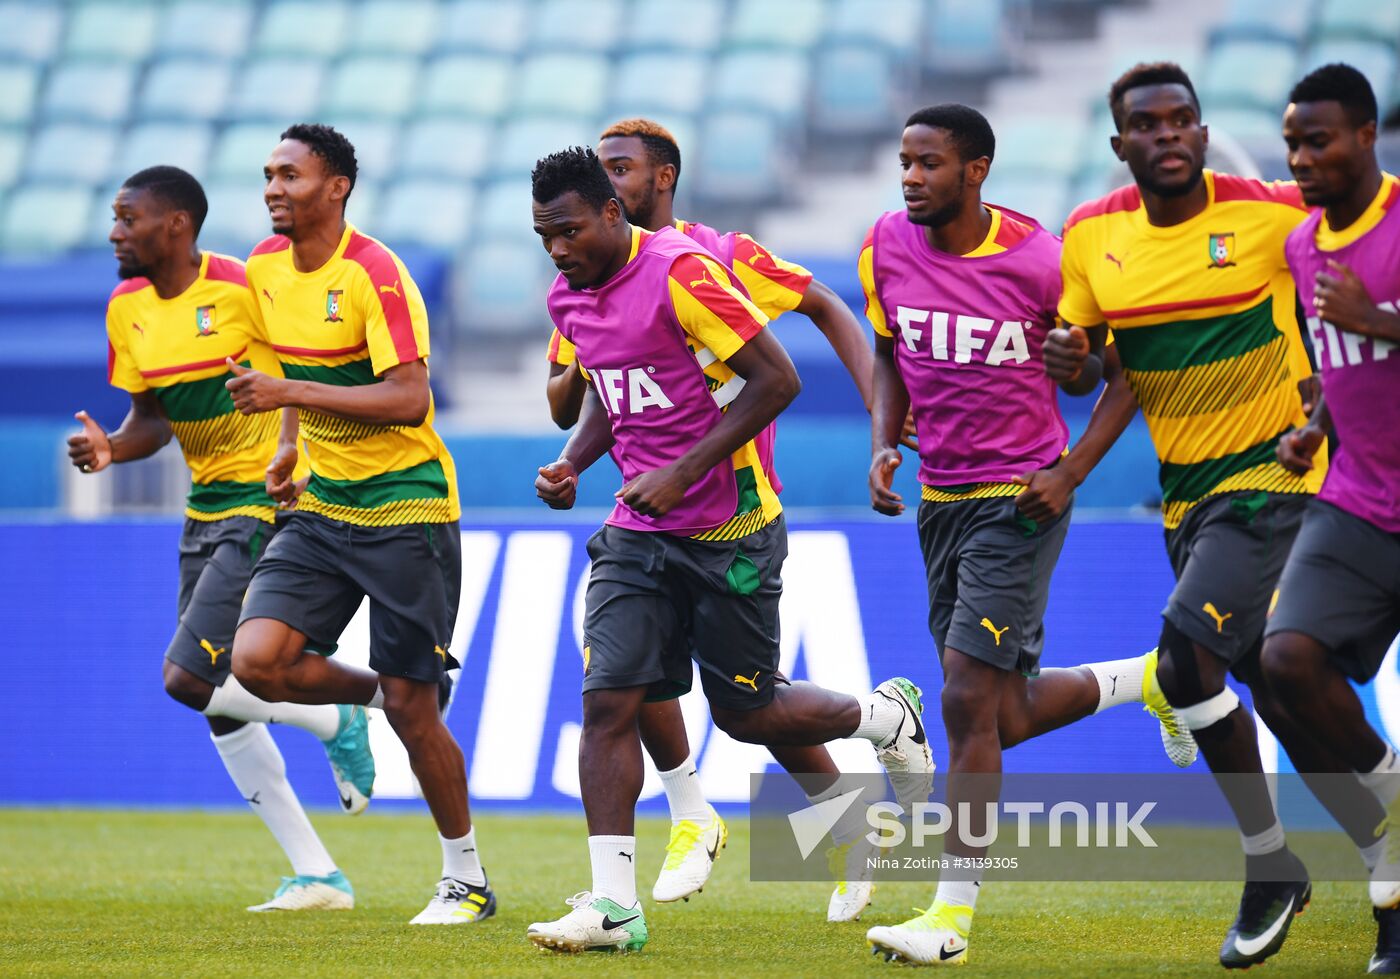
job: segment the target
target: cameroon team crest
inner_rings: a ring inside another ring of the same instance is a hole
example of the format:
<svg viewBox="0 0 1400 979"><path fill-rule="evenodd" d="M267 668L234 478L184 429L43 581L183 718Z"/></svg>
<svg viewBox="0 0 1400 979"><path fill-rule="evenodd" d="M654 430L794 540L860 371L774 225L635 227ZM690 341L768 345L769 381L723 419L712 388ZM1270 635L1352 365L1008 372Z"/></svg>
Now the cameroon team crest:
<svg viewBox="0 0 1400 979"><path fill-rule="evenodd" d="M196 307L196 320L197 336L202 337L216 335L214 313L215 305Z"/></svg>
<svg viewBox="0 0 1400 979"><path fill-rule="evenodd" d="M1210 234L1209 239L1210 268L1221 268L1234 266L1235 242L1235 233L1224 233L1222 234Z"/></svg>
<svg viewBox="0 0 1400 979"><path fill-rule="evenodd" d="M343 321L340 315L341 310L342 298L344 290L328 290L326 297L326 313L325 322L337 323Z"/></svg>

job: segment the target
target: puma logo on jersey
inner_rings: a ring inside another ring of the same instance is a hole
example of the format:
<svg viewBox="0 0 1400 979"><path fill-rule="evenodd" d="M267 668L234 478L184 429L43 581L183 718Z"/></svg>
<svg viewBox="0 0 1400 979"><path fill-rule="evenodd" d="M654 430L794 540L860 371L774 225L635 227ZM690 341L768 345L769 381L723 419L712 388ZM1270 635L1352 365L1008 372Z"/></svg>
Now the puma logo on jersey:
<svg viewBox="0 0 1400 979"><path fill-rule="evenodd" d="M1233 613L1220 613L1212 602L1207 602L1202 606L1203 610L1215 621L1218 633L1223 633L1223 627L1226 620L1233 617Z"/></svg>
<svg viewBox="0 0 1400 979"><path fill-rule="evenodd" d="M958 364L967 364L979 361L989 366L1007 364L1020 365L1030 360L1027 338L1027 331L1034 325L1028 322L1011 320L999 322L989 318L912 308L900 305L896 310L900 334L908 351L912 353L928 352L935 361L951 361Z"/></svg>
<svg viewBox="0 0 1400 979"><path fill-rule="evenodd" d="M757 678L762 671L756 671L752 678L748 678L741 675L735 675L734 680L736 684L747 685L756 693L757 692L756 683Z"/></svg>
<svg viewBox="0 0 1400 979"><path fill-rule="evenodd" d="M392 286L380 285L377 290L381 293L386 293L395 295L398 298L402 298L399 289L400 284L399 280L396 280Z"/></svg>
<svg viewBox="0 0 1400 979"><path fill-rule="evenodd" d="M1010 627L1004 627L999 630L996 628L989 618L983 617L979 624L993 634L996 646L1000 647L1001 637Z"/></svg>
<svg viewBox="0 0 1400 979"><path fill-rule="evenodd" d="M756 266L757 262L763 257L763 253L757 251L748 257L747 261L750 266Z"/></svg>
<svg viewBox="0 0 1400 979"><path fill-rule="evenodd" d="M131 328L136 331L144 338L144 329L137 323L133 322L131 325Z"/></svg>
<svg viewBox="0 0 1400 979"><path fill-rule="evenodd" d="M692 290L701 285L705 285L716 286L717 284L708 278L708 269L702 269L701 278L690 281L689 286Z"/></svg>
<svg viewBox="0 0 1400 979"><path fill-rule="evenodd" d="M263 296L267 299L269 306L273 306L275 303L273 294L269 292L265 287L261 290Z"/></svg>
<svg viewBox="0 0 1400 979"><path fill-rule="evenodd" d="M597 369L592 372L596 388L605 406L611 414L639 414L648 407L673 408L673 403L652 376L655 372L655 367L649 366L644 368L612 369Z"/></svg>
<svg viewBox="0 0 1400 979"><path fill-rule="evenodd" d="M1106 252L1104 256L1106 260L1115 264L1118 268L1120 272L1123 270L1123 261L1116 257L1111 252Z"/></svg>
<svg viewBox="0 0 1400 979"><path fill-rule="evenodd" d="M201 638L198 643L202 649L210 655L211 661L211 666L216 665L218 656L226 652L226 647L218 647L217 649L206 639Z"/></svg>

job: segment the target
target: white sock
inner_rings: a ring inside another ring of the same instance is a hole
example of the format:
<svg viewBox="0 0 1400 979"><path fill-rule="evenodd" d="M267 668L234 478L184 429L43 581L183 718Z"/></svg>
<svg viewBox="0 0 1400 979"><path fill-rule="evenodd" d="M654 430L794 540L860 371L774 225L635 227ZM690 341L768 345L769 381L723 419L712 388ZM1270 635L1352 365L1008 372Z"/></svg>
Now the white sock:
<svg viewBox="0 0 1400 979"><path fill-rule="evenodd" d="M676 768L659 774L665 793L673 823L688 819L702 824L710 818L710 807L703 793L692 755Z"/></svg>
<svg viewBox="0 0 1400 979"><path fill-rule="evenodd" d="M236 787L278 841L297 875L324 877L336 871L335 863L317 836L286 777L284 759L263 723L250 723L229 734L211 737Z"/></svg>
<svg viewBox="0 0 1400 979"><path fill-rule="evenodd" d="M935 901L941 900L952 906L963 906L974 909L980 890L981 882L970 880L946 880L940 879L935 896Z"/></svg>
<svg viewBox="0 0 1400 979"><path fill-rule="evenodd" d="M1370 772L1358 774L1360 781L1371 790L1383 807L1388 809L1400 793L1400 760L1393 749L1388 745L1385 754L1378 765Z"/></svg>
<svg viewBox="0 0 1400 979"><path fill-rule="evenodd" d="M1386 838L1382 837L1366 847L1358 847L1359 852L1368 873L1374 871L1384 855L1386 844Z"/></svg>
<svg viewBox="0 0 1400 979"><path fill-rule="evenodd" d="M366 705L367 707L374 708L383 709L384 705L384 695L382 685L377 685L375 692Z"/></svg>
<svg viewBox="0 0 1400 979"><path fill-rule="evenodd" d="M588 841L593 876L591 891L593 896L608 898L624 908L634 907L637 902L635 875L636 837L632 836L589 836Z"/></svg>
<svg viewBox="0 0 1400 979"><path fill-rule="evenodd" d="M1284 830L1280 822L1276 820L1269 828L1257 834L1249 836L1241 834L1241 839L1243 850L1246 856L1259 856L1275 852L1282 849L1285 844L1285 835Z"/></svg>
<svg viewBox="0 0 1400 979"><path fill-rule="evenodd" d="M861 697L856 698L861 711L860 721L856 729L849 737L869 740L878 747L882 747L888 743L897 732L904 719L904 709L899 703L882 693L876 691Z"/></svg>
<svg viewBox="0 0 1400 979"><path fill-rule="evenodd" d="M439 835L443 854L442 875L470 884L481 886L486 885L486 878L478 855L473 828L465 836L455 839L450 839Z"/></svg>
<svg viewBox="0 0 1400 979"><path fill-rule="evenodd" d="M209 703L202 713L207 716L220 716L251 722L279 723L297 727L309 732L322 741L333 739L339 730L340 712L336 705L307 705L265 701L248 692L231 673L222 684L214 688Z"/></svg>
<svg viewBox="0 0 1400 979"><path fill-rule="evenodd" d="M1141 656L1132 658L1088 664L1084 667L1092 672L1099 684L1099 702L1096 713L1121 704L1142 702L1146 657Z"/></svg>
<svg viewBox="0 0 1400 979"><path fill-rule="evenodd" d="M849 806L829 831L834 843L839 846L852 842L868 831L865 819L866 806L857 799L854 804ZM807 796L809 803L815 805L836 798L845 793L863 787L858 784L847 784L839 777L832 785L818 793Z"/></svg>

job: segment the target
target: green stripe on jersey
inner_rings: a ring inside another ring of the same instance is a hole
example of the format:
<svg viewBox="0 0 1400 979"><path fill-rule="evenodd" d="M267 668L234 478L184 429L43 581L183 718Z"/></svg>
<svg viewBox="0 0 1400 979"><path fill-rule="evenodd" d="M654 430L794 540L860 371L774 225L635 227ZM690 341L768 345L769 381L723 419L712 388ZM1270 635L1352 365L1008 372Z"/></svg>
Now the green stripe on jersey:
<svg viewBox="0 0 1400 979"><path fill-rule="evenodd" d="M217 481L207 484L193 484L186 502L189 509L205 513L215 513L241 506L272 506L273 502L267 493L264 482Z"/></svg>
<svg viewBox="0 0 1400 979"><path fill-rule="evenodd" d="M337 366L282 363L285 376L290 379L309 381L337 386L357 386L375 383L380 379L374 375L371 359L367 357L361 360L353 361Z"/></svg>
<svg viewBox="0 0 1400 979"><path fill-rule="evenodd" d="M736 471L735 476L737 491L737 502L735 514L745 514L762 505L757 488L757 480L754 467L747 466Z"/></svg>
<svg viewBox="0 0 1400 979"><path fill-rule="evenodd" d="M1191 464L1161 463L1159 472L1164 502L1193 501L1202 498L1227 478L1250 468L1272 461L1276 458L1275 447L1283 432L1246 450Z"/></svg>
<svg viewBox="0 0 1400 979"><path fill-rule="evenodd" d="M320 500L331 505L361 509L368 509L403 500L446 499L449 495L448 483L440 461L433 459L406 469L379 474L362 480L332 480L313 473L307 489Z"/></svg>
<svg viewBox="0 0 1400 979"><path fill-rule="evenodd" d="M1267 298L1254 307L1235 313L1205 319L1178 320L1145 326L1114 330L1114 336L1124 366L1130 370L1145 371L1176 370L1235 358L1275 340L1280 334L1273 320L1272 300Z"/></svg>
<svg viewBox="0 0 1400 979"><path fill-rule="evenodd" d="M224 384L233 376L229 371L213 377L192 381L182 381L153 389L168 419L173 422L192 422L203 421L223 416L235 410L232 398ZM241 366L251 367L250 362L246 361Z"/></svg>

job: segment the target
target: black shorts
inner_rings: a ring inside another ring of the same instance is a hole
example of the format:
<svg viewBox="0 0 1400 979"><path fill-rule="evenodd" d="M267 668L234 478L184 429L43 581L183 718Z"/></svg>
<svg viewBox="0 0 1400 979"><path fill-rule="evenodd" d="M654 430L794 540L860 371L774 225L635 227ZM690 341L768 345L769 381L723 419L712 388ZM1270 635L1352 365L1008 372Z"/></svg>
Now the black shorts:
<svg viewBox="0 0 1400 979"><path fill-rule="evenodd" d="M1241 679L1249 680L1253 670L1246 661L1256 658L1270 605L1310 496L1249 491L1208 498L1190 509L1179 527L1165 532L1168 554L1177 582L1161 615L1195 643L1211 651L1233 668Z"/></svg>
<svg viewBox="0 0 1400 979"><path fill-rule="evenodd" d="M929 626L939 652L951 648L1001 669L1035 676L1044 643L1044 617L1052 574L1068 531L1072 501L1057 518L1041 526L1018 512L1013 496L945 502L922 501L918 511L918 531L929 593Z"/></svg>
<svg viewBox="0 0 1400 979"><path fill-rule="evenodd" d="M275 526L252 517L238 516L212 521L198 521L186 517L179 545L178 624L164 658L217 687L229 676L232 645L241 607L255 565L275 532Z"/></svg>
<svg viewBox="0 0 1400 979"><path fill-rule="evenodd" d="M693 677L691 658L699 665L703 692L712 704L732 710L749 710L771 703L779 659L779 602L782 590L781 569L788 551L785 524L781 515L761 529L737 541L708 542L605 525L589 539L587 547L592 562L585 603L584 636L585 675L582 691L647 686L649 699L664 699L688 691Z"/></svg>
<svg viewBox="0 0 1400 979"><path fill-rule="evenodd" d="M1266 627L1266 636L1289 631L1308 635L1327 648L1334 665L1351 679L1364 683L1373 679L1400 627L1400 537L1327 502L1315 500L1310 503L1280 582L1278 601Z"/></svg>
<svg viewBox="0 0 1400 979"><path fill-rule="evenodd" d="M261 617L280 620L307 637L306 649L329 653L366 596L370 599L370 668L380 674L435 683L444 671L459 666L449 651L458 606L461 578L460 527L456 522L373 527L345 523L316 514L296 512L278 534L255 569L239 622Z"/></svg>

